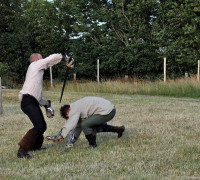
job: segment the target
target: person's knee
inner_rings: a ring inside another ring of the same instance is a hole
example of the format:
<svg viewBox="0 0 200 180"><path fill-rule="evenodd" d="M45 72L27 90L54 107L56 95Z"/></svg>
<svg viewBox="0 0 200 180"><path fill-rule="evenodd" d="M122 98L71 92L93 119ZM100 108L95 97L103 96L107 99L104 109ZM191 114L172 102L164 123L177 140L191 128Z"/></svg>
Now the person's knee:
<svg viewBox="0 0 200 180"><path fill-rule="evenodd" d="M87 128L85 123L83 123L85 122L81 123L81 128L84 133L85 133L85 129Z"/></svg>
<svg viewBox="0 0 200 180"><path fill-rule="evenodd" d="M81 127L82 129L86 128L87 124L83 122L81 123Z"/></svg>
<svg viewBox="0 0 200 180"><path fill-rule="evenodd" d="M34 128L39 134L43 134L46 130L47 128L46 123L42 123L44 124L39 124L41 125Z"/></svg>
<svg viewBox="0 0 200 180"><path fill-rule="evenodd" d="M46 123L44 123L41 128L42 134L46 131L47 127Z"/></svg>
<svg viewBox="0 0 200 180"><path fill-rule="evenodd" d="M45 123L42 128L44 134L45 130L46 132L47 126Z"/></svg>

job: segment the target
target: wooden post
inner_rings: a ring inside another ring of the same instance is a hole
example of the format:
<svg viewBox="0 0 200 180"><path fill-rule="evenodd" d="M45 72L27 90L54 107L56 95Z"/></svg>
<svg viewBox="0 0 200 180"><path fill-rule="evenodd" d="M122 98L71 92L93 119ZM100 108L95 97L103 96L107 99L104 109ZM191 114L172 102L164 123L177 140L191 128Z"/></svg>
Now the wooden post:
<svg viewBox="0 0 200 180"><path fill-rule="evenodd" d="M74 73L74 80L76 80L76 73Z"/></svg>
<svg viewBox="0 0 200 180"><path fill-rule="evenodd" d="M99 59L97 59L97 81L99 84Z"/></svg>
<svg viewBox="0 0 200 180"><path fill-rule="evenodd" d="M50 77L51 85L51 89L53 87L53 83L52 74L52 67L50 65Z"/></svg>
<svg viewBox="0 0 200 180"><path fill-rule="evenodd" d="M128 81L128 75L125 75L125 81Z"/></svg>
<svg viewBox="0 0 200 180"><path fill-rule="evenodd" d="M0 78L0 114L4 113L3 112L2 101L2 89L1 80L1 76Z"/></svg>
<svg viewBox="0 0 200 180"><path fill-rule="evenodd" d="M198 60L198 70L197 79L199 83L199 81L200 69L200 60Z"/></svg>
<svg viewBox="0 0 200 180"><path fill-rule="evenodd" d="M164 57L164 84L166 81L166 57Z"/></svg>

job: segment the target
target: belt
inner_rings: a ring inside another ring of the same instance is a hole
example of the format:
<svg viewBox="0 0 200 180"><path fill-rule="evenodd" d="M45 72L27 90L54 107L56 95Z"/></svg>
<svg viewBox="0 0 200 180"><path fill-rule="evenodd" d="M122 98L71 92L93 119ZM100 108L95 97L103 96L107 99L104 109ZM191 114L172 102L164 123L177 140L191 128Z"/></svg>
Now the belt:
<svg viewBox="0 0 200 180"><path fill-rule="evenodd" d="M33 97L31 98L37 99L35 97L29 94L23 94L23 97Z"/></svg>
<svg viewBox="0 0 200 180"><path fill-rule="evenodd" d="M28 94L27 94L23 94L23 97L32 96Z"/></svg>
<svg viewBox="0 0 200 180"><path fill-rule="evenodd" d="M34 99L34 101L36 101L38 103L37 99L33 96L29 94L23 94L22 98L28 97L32 99Z"/></svg>

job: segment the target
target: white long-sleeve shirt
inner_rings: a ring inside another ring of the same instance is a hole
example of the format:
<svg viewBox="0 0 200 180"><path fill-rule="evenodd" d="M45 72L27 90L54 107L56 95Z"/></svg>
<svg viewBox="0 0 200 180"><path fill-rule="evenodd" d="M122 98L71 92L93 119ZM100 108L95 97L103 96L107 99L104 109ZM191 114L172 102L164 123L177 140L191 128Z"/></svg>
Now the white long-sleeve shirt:
<svg viewBox="0 0 200 180"><path fill-rule="evenodd" d="M63 128L62 133L63 138L65 138L68 134L70 132L76 127L79 120L79 119L84 120L88 118L93 115L97 114L102 115L106 115L110 113L114 108L114 105L109 101L103 98L99 97L85 97L81 99L74 102L75 103L70 104L70 107L71 109L69 113L69 117L66 123Z"/></svg>
<svg viewBox="0 0 200 180"><path fill-rule="evenodd" d="M39 103L41 106L48 105L48 101L44 100L43 97L43 80L44 70L45 70L49 67L54 65L60 62L62 58L62 55L60 54L53 54L47 57L47 58L32 62L29 66L26 74L26 78L22 89L19 93L19 99L21 102L23 94L27 94L31 95L36 98Z"/></svg>

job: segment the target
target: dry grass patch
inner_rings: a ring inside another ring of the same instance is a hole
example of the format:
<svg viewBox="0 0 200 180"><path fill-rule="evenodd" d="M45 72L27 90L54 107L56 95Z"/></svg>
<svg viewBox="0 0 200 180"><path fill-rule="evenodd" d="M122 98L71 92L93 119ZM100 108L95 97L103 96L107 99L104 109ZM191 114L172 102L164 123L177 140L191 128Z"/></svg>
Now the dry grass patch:
<svg viewBox="0 0 200 180"><path fill-rule="evenodd" d="M54 91L48 91L44 92L45 98L53 100L51 101L56 113L53 119L46 119L48 128L44 135L52 135L57 133L65 122L59 115L59 107L65 103L70 103L82 97L90 95L100 96L110 100L116 105L117 111L116 117L110 123L114 125L120 125L125 124L126 130L122 138L117 139L116 134L108 133L104 133L98 134L97 143L99 146L95 149L87 149L88 143L82 134L74 148L67 152L62 153L58 152L63 148L63 144L58 144L45 141L44 145L48 150L42 151L30 152L35 157L29 161L22 159L17 159L16 154L18 148L17 144L24 134L31 128L31 124L27 117L21 112L17 96L18 90L3 90L3 98L4 114L0 116L0 163L0 179L200 179L200 141L199 100L187 98L174 98L153 96L126 95L122 95L102 93L75 93L71 92L65 93L61 105L59 102L60 92Z"/></svg>

